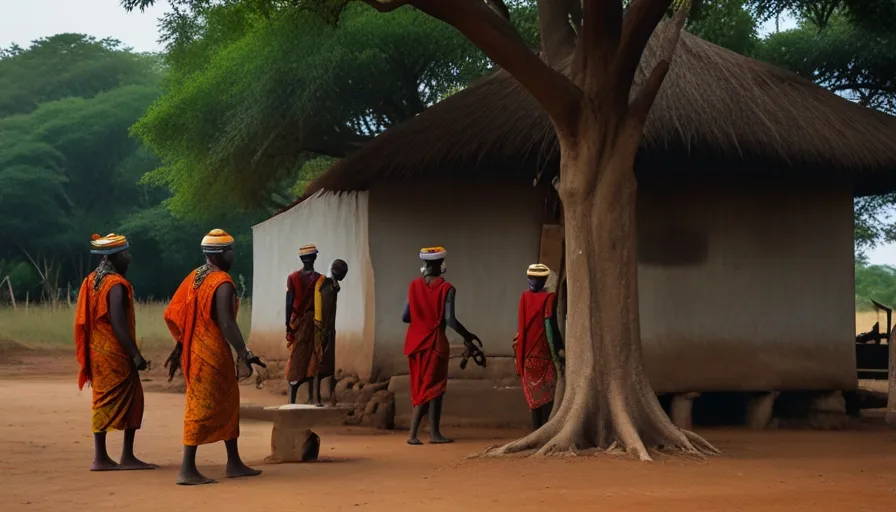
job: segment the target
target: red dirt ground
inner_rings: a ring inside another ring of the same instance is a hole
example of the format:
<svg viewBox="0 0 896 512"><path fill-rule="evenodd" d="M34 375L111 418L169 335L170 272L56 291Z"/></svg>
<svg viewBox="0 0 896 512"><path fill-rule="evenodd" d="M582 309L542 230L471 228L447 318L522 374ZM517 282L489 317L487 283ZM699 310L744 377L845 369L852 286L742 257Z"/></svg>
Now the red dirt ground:
<svg viewBox="0 0 896 512"><path fill-rule="evenodd" d="M665 458L653 464L606 456L540 459L469 460L466 456L520 434L512 431L451 430L456 445L407 447L404 432L379 432L358 428L320 429L323 461L318 463L269 465L262 462L269 453L271 424L244 421L240 441L244 460L265 472L254 479L228 480L200 488L184 488L173 485L179 461L183 396L170 393L147 393L145 423L137 438L137 456L162 466L151 472L92 473L87 471L92 451L88 390L78 392L72 364L53 357L0 353L0 502L4 511L215 511L393 511L397 510L458 511L632 510L637 511L872 511L896 510L896 431L875 428L845 432L716 430L702 431L725 455L702 462ZM219 444L199 449L199 467L210 477L223 478L224 448ZM272 400L272 394L246 386L244 398ZM110 454L118 455L121 434L110 434Z"/></svg>

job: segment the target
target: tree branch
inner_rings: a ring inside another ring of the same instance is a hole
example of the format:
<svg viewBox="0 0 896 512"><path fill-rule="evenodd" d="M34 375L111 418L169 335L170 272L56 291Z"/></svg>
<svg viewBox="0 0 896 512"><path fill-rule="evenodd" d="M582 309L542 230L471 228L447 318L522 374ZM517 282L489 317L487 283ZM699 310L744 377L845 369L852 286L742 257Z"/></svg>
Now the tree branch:
<svg viewBox="0 0 896 512"><path fill-rule="evenodd" d="M586 82L603 81L607 79L611 67L616 59L619 48L623 18L622 0L582 0L582 26L574 61L574 71L584 74Z"/></svg>
<svg viewBox="0 0 896 512"><path fill-rule="evenodd" d="M580 0L538 0L537 4L542 48L549 65L556 67L574 52L576 44L576 34L570 21L573 10L577 8L581 21L581 7Z"/></svg>
<svg viewBox="0 0 896 512"><path fill-rule="evenodd" d="M373 138L368 136L363 135L342 133L335 131L328 131L313 138L313 140L302 142L303 148L307 151L326 156L337 158L343 158Z"/></svg>
<svg viewBox="0 0 896 512"><path fill-rule="evenodd" d="M503 0L485 0L494 11L507 21L511 21L510 17L510 13L508 8Z"/></svg>
<svg viewBox="0 0 896 512"><path fill-rule="evenodd" d="M690 2L686 1L676 12L672 19L664 27L663 39L660 44L659 59L644 84L631 103L627 120L630 129L635 130L639 138L646 122L647 117L667 74L685 22L690 9Z"/></svg>
<svg viewBox="0 0 896 512"><path fill-rule="evenodd" d="M629 84L633 81L645 49L652 35L671 4L671 0L636 0L627 8L623 25L620 49L621 60L617 64L615 73L621 83ZM685 0L685 4L690 9L690 0Z"/></svg>
<svg viewBox="0 0 896 512"><path fill-rule="evenodd" d="M371 6L377 10L381 12L390 12L401 7L405 5L411 4L413 0L364 0L367 4Z"/></svg>
<svg viewBox="0 0 896 512"><path fill-rule="evenodd" d="M581 90L565 76L549 66L530 50L512 25L498 15L481 0L411 0L410 4L422 11L453 26L462 33L494 62L512 75L544 108L558 131L572 131L577 121L581 97ZM366 0L377 4L377 0Z"/></svg>

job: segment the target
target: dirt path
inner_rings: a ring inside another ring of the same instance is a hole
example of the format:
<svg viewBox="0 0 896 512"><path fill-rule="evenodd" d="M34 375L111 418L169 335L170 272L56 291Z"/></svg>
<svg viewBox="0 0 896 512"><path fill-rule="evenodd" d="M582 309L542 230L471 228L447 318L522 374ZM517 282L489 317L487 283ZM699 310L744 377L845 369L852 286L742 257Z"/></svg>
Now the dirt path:
<svg viewBox="0 0 896 512"><path fill-rule="evenodd" d="M0 500L4 510L137 511L337 511L341 510L514 511L576 510L695 511L891 511L896 503L896 431L878 430L843 432L786 431L757 432L726 430L703 432L726 456L701 463L667 458L651 465L604 456L560 459L466 460L466 456L518 432L451 431L458 441L455 445L407 447L404 433L345 428L320 430L326 461L313 464L265 465L262 459L269 453L270 423L243 422L240 449L247 462L265 471L256 479L228 480L202 488L180 488L173 484L179 461L183 396L169 393L148 393L145 421L137 441L138 456L163 466L154 472L92 473L86 470L92 451L92 437L89 431L89 391L79 393L70 375L40 380L33 372L6 368L0 372ZM199 449L200 469L215 478L223 477L224 446L214 445ZM121 434L110 434L110 452L115 456L120 448Z"/></svg>

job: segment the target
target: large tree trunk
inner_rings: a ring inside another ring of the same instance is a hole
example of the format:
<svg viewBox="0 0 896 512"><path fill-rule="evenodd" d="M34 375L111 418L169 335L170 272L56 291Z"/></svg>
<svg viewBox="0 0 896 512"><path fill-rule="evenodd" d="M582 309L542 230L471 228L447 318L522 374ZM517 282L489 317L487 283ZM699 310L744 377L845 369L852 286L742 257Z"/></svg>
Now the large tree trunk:
<svg viewBox="0 0 896 512"><path fill-rule="evenodd" d="M539 453L595 448L624 450L649 461L649 450L665 448L696 454L718 453L699 436L676 428L660 406L644 371L641 348L637 282L636 189L634 162L647 117L670 66L690 3L686 0L663 31L655 66L636 81L644 50L673 0L632 0L624 12L622 0L539 0L539 13L544 36L545 51L553 65L570 47L572 34L567 21L581 19L568 77L532 54L509 23L497 15L481 0L366 0L384 12L408 3L458 29L499 65L517 79L547 112L557 133L561 151L559 194L564 206L567 275L566 388L548 423L528 437L486 453L504 454L537 449ZM581 13L571 11L581 4Z"/></svg>
<svg viewBox="0 0 896 512"><path fill-rule="evenodd" d="M564 204L568 293L568 317L566 337L567 377L565 392L551 419L545 426L523 439L487 453L496 455L535 450L542 454L599 448L624 450L644 460L650 460L649 450L666 448L696 454L711 454L717 451L698 436L674 426L659 404L645 373L642 359L638 300L636 199L637 185L632 168L637 147L612 135L617 131L597 121L598 112L591 112L582 123L575 139L561 139L562 156L560 193ZM587 178L596 176L596 187L588 187Z"/></svg>

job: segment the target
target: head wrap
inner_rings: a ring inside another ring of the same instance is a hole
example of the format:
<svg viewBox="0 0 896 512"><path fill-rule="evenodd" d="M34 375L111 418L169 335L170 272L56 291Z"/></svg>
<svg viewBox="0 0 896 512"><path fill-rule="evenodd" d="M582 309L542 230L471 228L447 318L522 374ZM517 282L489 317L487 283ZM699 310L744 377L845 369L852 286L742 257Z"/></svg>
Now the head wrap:
<svg viewBox="0 0 896 512"><path fill-rule="evenodd" d="M543 264L537 263L538 264L533 264L528 267L527 272L527 277L548 277L551 272L547 266Z"/></svg>
<svg viewBox="0 0 896 512"><path fill-rule="evenodd" d="M433 247L425 248L421 249L419 255L421 260L428 261L433 261L440 260L445 258L447 252L445 248L440 246Z"/></svg>
<svg viewBox="0 0 896 512"><path fill-rule="evenodd" d="M219 254L234 244L234 238L223 230L221 229L213 229L202 239L201 246L204 253L209 254Z"/></svg>
<svg viewBox="0 0 896 512"><path fill-rule="evenodd" d="M314 255L319 254L315 244L308 244L300 247L299 250L299 256L302 257Z"/></svg>
<svg viewBox="0 0 896 512"><path fill-rule="evenodd" d="M129 245L125 236L111 233L104 237L97 234L92 235L91 240L91 244L92 248L90 252L93 254L104 255L111 255L128 249Z"/></svg>

